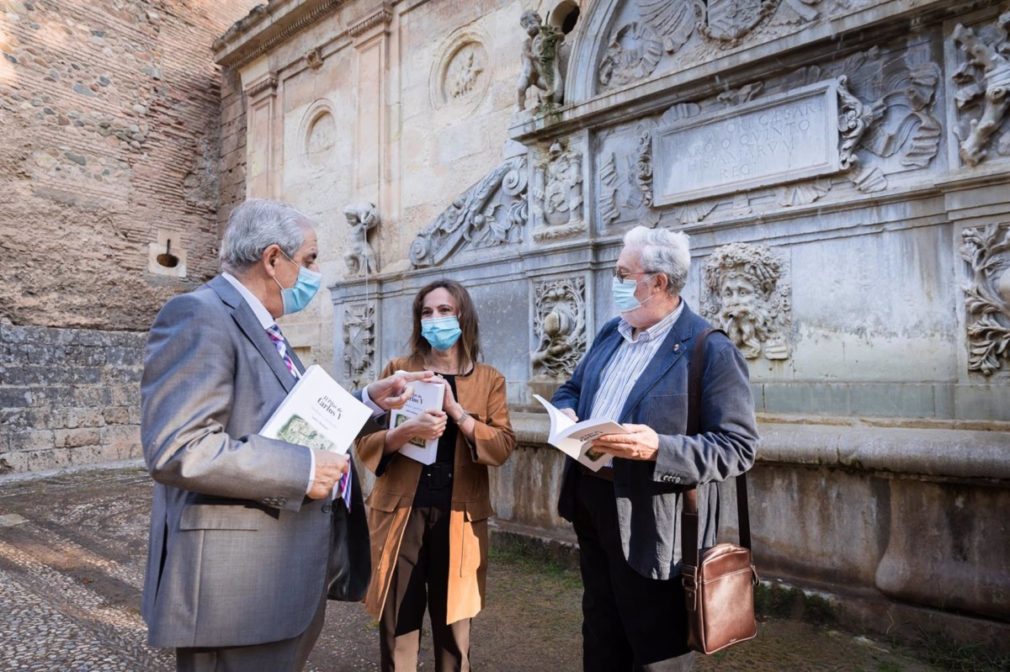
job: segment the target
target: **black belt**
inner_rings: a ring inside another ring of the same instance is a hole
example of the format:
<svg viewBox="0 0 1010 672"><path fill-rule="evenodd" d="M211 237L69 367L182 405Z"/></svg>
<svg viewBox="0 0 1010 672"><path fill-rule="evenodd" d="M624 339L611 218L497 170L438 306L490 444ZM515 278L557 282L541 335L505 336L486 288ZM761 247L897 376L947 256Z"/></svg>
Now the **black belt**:
<svg viewBox="0 0 1010 672"><path fill-rule="evenodd" d="M603 480L613 482L614 478L613 472L613 468L609 467L602 467L597 471L593 471L581 463L577 463L579 471L584 475Z"/></svg>

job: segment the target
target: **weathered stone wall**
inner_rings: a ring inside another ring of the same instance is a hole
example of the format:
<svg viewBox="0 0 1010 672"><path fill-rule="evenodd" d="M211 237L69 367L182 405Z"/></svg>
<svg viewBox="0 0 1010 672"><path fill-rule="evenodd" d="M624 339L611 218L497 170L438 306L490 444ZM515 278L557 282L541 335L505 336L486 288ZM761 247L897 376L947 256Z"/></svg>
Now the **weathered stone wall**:
<svg viewBox="0 0 1010 672"><path fill-rule="evenodd" d="M35 470L138 456L139 379L146 328L166 298L197 286L216 272L220 200L235 201L235 181L243 182L242 167L219 170L222 142L227 142L225 158L244 148L243 106L226 80L223 85L209 51L212 41L255 4L255 0L224 0L212 3L93 0L0 1L0 179L0 252L4 265L0 290L0 470ZM176 265L167 267L155 262L169 240Z"/></svg>
<svg viewBox="0 0 1010 672"><path fill-rule="evenodd" d="M28 471L133 458L140 456L139 423L139 390L145 334L136 332L0 325L0 425L0 473Z"/></svg>

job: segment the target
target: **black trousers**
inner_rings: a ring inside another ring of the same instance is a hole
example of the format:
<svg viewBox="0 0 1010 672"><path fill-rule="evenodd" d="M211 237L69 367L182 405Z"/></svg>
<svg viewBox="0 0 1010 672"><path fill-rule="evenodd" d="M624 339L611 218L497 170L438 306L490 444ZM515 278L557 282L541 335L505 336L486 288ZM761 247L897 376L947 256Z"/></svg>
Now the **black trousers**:
<svg viewBox="0 0 1010 672"><path fill-rule="evenodd" d="M571 476L577 478L574 525L580 547L580 567L584 586L583 603L583 667L586 672L678 672L692 670L694 655L687 646L687 621L684 591L679 576L665 582L644 577L629 566L622 552L613 483L594 476L577 473Z"/></svg>
<svg viewBox="0 0 1010 672"><path fill-rule="evenodd" d="M415 671L417 667L421 628L426 608L430 616L436 672L466 672L470 671L469 644L471 619L465 619L446 625L449 560L449 511L438 507L418 507L411 510L407 522L380 622L380 666L383 672Z"/></svg>

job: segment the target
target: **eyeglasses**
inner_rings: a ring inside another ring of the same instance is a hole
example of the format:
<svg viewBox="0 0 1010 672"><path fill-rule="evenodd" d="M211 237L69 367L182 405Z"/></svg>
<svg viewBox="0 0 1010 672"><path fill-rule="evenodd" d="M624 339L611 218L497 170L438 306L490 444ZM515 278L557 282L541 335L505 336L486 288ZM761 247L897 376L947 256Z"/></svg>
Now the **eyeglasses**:
<svg viewBox="0 0 1010 672"><path fill-rule="evenodd" d="M655 271L648 271L634 272L626 273L620 269L615 268L612 272L614 278L623 283L627 278L638 275L648 275L655 274Z"/></svg>

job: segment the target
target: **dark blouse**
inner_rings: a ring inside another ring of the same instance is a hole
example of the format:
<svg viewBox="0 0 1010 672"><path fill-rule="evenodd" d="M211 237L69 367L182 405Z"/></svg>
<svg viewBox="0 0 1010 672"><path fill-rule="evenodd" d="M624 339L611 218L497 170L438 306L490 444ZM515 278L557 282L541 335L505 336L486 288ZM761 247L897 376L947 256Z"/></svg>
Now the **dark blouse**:
<svg viewBox="0 0 1010 672"><path fill-rule="evenodd" d="M436 460L433 464L423 466L413 502L413 508L434 507L447 511L451 508L452 481L454 468L455 450L458 428L454 420L450 416L447 420L446 428L439 440L437 449ZM440 374L448 383L455 398L457 396L456 375Z"/></svg>

